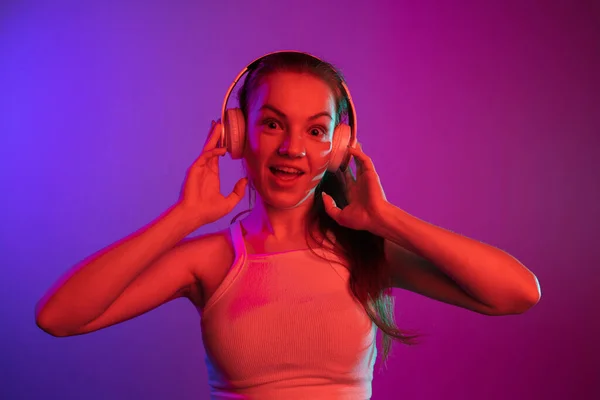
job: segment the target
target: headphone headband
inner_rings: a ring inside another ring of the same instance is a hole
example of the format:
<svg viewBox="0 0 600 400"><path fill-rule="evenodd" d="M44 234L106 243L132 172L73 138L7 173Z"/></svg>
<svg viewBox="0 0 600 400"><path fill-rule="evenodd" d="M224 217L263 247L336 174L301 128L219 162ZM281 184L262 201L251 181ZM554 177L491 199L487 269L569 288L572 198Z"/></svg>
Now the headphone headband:
<svg viewBox="0 0 600 400"><path fill-rule="evenodd" d="M239 72L227 91L223 103L221 112L222 132L221 130L220 146L227 147L225 131L225 117L228 101L234 88L243 75L248 72L258 63L263 59L271 55L285 53L293 53L306 55L320 62L325 62L314 55L308 53L292 50L284 50L269 53L255 59ZM350 138L349 147L355 147L357 140L356 131L357 133L357 121L355 107L349 90L343 79L340 80L343 90L349 104L348 108L349 114L349 123L351 130L351 136Z"/></svg>

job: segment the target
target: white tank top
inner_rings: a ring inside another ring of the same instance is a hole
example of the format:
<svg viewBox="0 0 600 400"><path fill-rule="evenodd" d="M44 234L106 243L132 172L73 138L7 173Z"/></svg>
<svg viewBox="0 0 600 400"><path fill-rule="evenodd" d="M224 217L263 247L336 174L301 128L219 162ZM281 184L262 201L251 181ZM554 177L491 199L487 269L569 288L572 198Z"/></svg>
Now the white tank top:
<svg viewBox="0 0 600 400"><path fill-rule="evenodd" d="M322 256L326 256L330 261L323 260L309 250L297 250L266 254L247 254L239 220L230 227L235 250L235 260L230 270L202 312L201 325L211 395L211 399L258 399L262 400L335 399L361 400L370 399L374 364L377 356L376 341L377 326L372 322L348 286L349 270L339 257L323 249L314 249Z"/></svg>

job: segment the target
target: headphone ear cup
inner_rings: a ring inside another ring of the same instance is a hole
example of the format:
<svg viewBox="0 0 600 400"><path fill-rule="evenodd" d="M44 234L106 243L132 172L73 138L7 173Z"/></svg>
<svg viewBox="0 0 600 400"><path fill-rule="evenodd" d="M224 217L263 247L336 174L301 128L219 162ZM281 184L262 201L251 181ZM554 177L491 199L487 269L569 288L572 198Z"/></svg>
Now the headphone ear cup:
<svg viewBox="0 0 600 400"><path fill-rule="evenodd" d="M245 120L241 109L237 108L227 109L225 115L224 127L225 131L227 150L230 154L232 159L238 159L242 158L245 142Z"/></svg>
<svg viewBox="0 0 600 400"><path fill-rule="evenodd" d="M347 166L347 160L346 160L348 151L347 149L350 142L351 134L351 129L349 125L345 124L339 124L336 128L333 135L332 151L330 161L327 170L334 173L340 168L345 169Z"/></svg>

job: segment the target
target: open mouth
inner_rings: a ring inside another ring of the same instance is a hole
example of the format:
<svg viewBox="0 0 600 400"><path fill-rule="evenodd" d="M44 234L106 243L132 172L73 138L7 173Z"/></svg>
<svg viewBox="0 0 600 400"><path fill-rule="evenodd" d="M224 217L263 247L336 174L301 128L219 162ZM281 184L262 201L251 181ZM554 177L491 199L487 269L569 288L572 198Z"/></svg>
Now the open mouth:
<svg viewBox="0 0 600 400"><path fill-rule="evenodd" d="M304 174L304 172L291 168L269 167L269 169L274 176L280 180L285 181L293 181L297 179Z"/></svg>

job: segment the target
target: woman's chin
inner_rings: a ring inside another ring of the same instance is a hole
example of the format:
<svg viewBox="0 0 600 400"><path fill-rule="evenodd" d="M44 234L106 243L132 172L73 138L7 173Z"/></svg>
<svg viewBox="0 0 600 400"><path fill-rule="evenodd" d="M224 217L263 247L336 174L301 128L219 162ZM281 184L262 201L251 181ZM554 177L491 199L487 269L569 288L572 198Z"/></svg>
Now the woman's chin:
<svg viewBox="0 0 600 400"><path fill-rule="evenodd" d="M290 191L286 192L270 193L266 201L271 207L278 209L290 209L306 205L306 202L310 194L304 194Z"/></svg>

